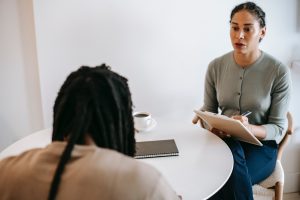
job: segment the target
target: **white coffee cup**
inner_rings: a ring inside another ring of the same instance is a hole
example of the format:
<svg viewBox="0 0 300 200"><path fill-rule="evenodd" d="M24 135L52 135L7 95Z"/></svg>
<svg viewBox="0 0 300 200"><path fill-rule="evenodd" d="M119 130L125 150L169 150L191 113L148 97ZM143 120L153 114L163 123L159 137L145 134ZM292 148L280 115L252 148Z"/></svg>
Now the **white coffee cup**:
<svg viewBox="0 0 300 200"><path fill-rule="evenodd" d="M138 111L140 112L134 112L133 115L134 120L135 128L140 131L147 129L151 124L152 118L151 119L151 114L148 112Z"/></svg>

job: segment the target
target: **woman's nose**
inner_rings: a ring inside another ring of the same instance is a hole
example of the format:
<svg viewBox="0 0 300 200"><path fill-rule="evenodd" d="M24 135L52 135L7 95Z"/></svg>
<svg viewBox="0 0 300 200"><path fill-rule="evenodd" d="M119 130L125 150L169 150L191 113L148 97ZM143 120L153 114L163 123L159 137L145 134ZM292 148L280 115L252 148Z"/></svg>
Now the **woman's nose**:
<svg viewBox="0 0 300 200"><path fill-rule="evenodd" d="M244 39L244 31L239 31L237 35L239 39Z"/></svg>

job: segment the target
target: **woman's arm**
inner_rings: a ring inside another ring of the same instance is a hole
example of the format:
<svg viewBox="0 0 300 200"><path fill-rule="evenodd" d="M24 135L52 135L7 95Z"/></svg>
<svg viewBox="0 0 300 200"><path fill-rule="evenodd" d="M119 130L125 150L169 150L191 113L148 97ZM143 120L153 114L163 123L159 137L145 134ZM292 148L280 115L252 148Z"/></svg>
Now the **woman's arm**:
<svg viewBox="0 0 300 200"><path fill-rule="evenodd" d="M232 118L240 121L244 124L244 126L248 128L251 133L260 140L262 140L266 137L267 133L265 128L264 126L256 125L249 124L248 119L246 116L238 115L234 115L236 116L232 116Z"/></svg>
<svg viewBox="0 0 300 200"><path fill-rule="evenodd" d="M218 104L216 92L215 83L215 73L214 66L216 61L214 59L209 65L207 69L205 77L204 90L204 104L200 109L200 110L214 112L212 113L217 113L218 111ZM200 118L196 115L195 115L192 121L192 123L196 124L199 120Z"/></svg>

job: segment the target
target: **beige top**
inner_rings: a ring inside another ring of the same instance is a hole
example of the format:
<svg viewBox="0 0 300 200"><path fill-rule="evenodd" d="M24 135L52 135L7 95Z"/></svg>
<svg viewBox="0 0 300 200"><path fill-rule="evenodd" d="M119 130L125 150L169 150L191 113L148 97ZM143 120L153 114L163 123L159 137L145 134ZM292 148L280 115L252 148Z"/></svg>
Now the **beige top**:
<svg viewBox="0 0 300 200"><path fill-rule="evenodd" d="M65 200L70 199L74 200L79 199L123 200L162 199L179 199L176 194L158 171L146 164L114 151L93 146L76 145L73 150L71 159L67 164L62 176L61 183L58 190L57 199ZM0 200L12 199L37 200L47 199L51 182L59 159L66 144L63 142L53 142L45 148L29 150L18 156L6 158L0 162Z"/></svg>

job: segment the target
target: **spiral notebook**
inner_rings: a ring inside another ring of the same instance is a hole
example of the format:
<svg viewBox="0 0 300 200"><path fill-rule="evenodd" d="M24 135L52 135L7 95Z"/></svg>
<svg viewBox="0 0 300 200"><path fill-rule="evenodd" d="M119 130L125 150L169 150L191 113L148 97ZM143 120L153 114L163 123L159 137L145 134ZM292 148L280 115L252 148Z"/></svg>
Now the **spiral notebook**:
<svg viewBox="0 0 300 200"><path fill-rule="evenodd" d="M147 158L159 157L172 156L178 156L179 154L179 152L176 144L174 139L170 139L166 140L161 140L149 141L137 142L136 145L136 152L135 157L136 159Z"/></svg>

